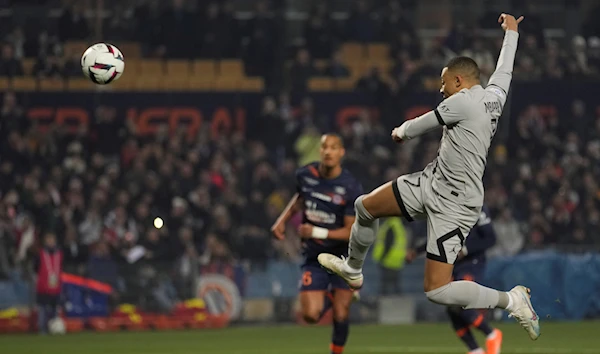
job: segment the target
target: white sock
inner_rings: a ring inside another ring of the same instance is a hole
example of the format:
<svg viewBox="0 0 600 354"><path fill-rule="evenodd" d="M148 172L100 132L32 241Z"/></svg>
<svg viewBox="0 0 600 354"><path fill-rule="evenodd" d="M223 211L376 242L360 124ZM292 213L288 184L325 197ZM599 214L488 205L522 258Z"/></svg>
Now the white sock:
<svg viewBox="0 0 600 354"><path fill-rule="evenodd" d="M486 339L490 340L495 338L497 333L497 330L494 329L487 337Z"/></svg>
<svg viewBox="0 0 600 354"><path fill-rule="evenodd" d="M351 268L346 271L352 273L360 273L362 269L367 253L371 245L375 242L379 223L366 209L363 205L362 201L365 196L361 196L356 199L355 204L356 218L351 230L351 234L349 242L348 251L349 256L346 262L347 268Z"/></svg>
<svg viewBox="0 0 600 354"><path fill-rule="evenodd" d="M509 311L509 312L513 310L512 305L513 307L514 302L510 292L505 293L508 295L508 303L506 307L506 310Z"/></svg>
<svg viewBox="0 0 600 354"><path fill-rule="evenodd" d="M356 222L352 225L351 236L349 241L348 252L349 257L346 262L350 272L360 273L369 249L371 245L370 240L370 236L374 234L375 229L376 231L377 221L371 223L371 227L362 226ZM358 242L360 241L368 241L366 242Z"/></svg>
<svg viewBox="0 0 600 354"><path fill-rule="evenodd" d="M435 303L450 306L460 306L466 309L492 309L497 307L499 302L500 292L496 290L482 286L474 282L468 281L455 281L426 293L429 300Z"/></svg>

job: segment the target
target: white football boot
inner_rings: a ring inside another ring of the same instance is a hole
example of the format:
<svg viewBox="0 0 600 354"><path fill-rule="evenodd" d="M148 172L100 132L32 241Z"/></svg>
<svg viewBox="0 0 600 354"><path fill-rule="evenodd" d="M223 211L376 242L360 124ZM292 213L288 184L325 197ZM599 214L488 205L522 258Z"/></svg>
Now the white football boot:
<svg viewBox="0 0 600 354"><path fill-rule="evenodd" d="M334 255L325 253L318 254L318 261L322 267L330 272L339 276L354 290L360 289L363 284L363 275L361 271L356 271L349 267L346 263L345 259Z"/></svg>
<svg viewBox="0 0 600 354"><path fill-rule="evenodd" d="M519 285L509 291L509 295L513 301L511 310L509 310L509 317L515 318L519 323L528 333L532 340L536 340L540 335L539 317L533 308L530 298L530 289Z"/></svg>

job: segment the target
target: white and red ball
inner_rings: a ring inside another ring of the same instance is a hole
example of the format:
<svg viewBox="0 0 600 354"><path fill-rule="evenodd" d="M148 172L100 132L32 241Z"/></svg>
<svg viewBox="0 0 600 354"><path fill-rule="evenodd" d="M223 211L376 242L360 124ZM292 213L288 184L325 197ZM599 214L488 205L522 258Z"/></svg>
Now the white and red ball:
<svg viewBox="0 0 600 354"><path fill-rule="evenodd" d="M120 50L114 45L106 43L98 43L89 47L83 54L81 60L82 71L86 77L96 84L105 85L115 81L121 76L124 70L124 57Z"/></svg>

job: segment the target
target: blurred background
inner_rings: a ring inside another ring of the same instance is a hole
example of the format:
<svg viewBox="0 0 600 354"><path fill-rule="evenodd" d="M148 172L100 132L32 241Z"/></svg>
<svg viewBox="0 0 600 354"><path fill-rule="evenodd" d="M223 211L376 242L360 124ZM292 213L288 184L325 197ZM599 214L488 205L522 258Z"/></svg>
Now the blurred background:
<svg viewBox="0 0 600 354"><path fill-rule="evenodd" d="M482 68L484 84L494 69L503 34L496 21L502 11L524 16L511 94L490 153L485 179L486 201L491 210L498 241L489 254L486 284L507 290L519 281L531 286L541 316L559 320L600 317L600 237L600 107L597 100L600 75L600 3L590 0L451 0L333 0L329 1L277 0L210 1L206 0L80 0L74 1L0 0L0 89L0 332L35 331L36 265L45 240L54 238L63 251L61 306L69 329L218 327L231 323L299 322L296 300L300 271L300 244L295 229L301 221L296 217L289 226L286 241L274 242L268 230L295 190L294 170L318 158L320 133L334 131L343 137L347 150L345 164L368 190L400 175L421 169L437 155L439 131L396 147L388 136L392 128L434 107L440 101L439 72L453 55L471 55ZM444 308L428 303L422 293L422 260L406 265L402 259L376 259L369 256L361 302L352 306L352 323L404 323L445 319ZM96 41L114 44L125 54L125 73L119 81L104 87L95 86L83 78L79 62L82 52ZM424 223L406 224L379 238L394 237L402 250L427 232Z"/></svg>

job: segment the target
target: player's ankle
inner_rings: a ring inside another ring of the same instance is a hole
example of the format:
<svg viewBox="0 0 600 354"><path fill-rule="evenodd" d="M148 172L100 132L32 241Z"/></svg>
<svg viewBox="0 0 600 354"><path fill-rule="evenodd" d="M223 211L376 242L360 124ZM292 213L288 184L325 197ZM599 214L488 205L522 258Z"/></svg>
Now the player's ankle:
<svg viewBox="0 0 600 354"><path fill-rule="evenodd" d="M362 269L363 261L350 257L344 262L345 264L346 272L354 274L361 273L362 273Z"/></svg>
<svg viewBox="0 0 600 354"><path fill-rule="evenodd" d="M514 300L512 295L511 292L506 292L506 293L508 297L508 302L505 308L506 311L512 312L514 309L514 308L516 301Z"/></svg>
<svg viewBox="0 0 600 354"><path fill-rule="evenodd" d="M486 339L488 340L492 340L496 339L498 332L495 328L489 335L487 335Z"/></svg>

